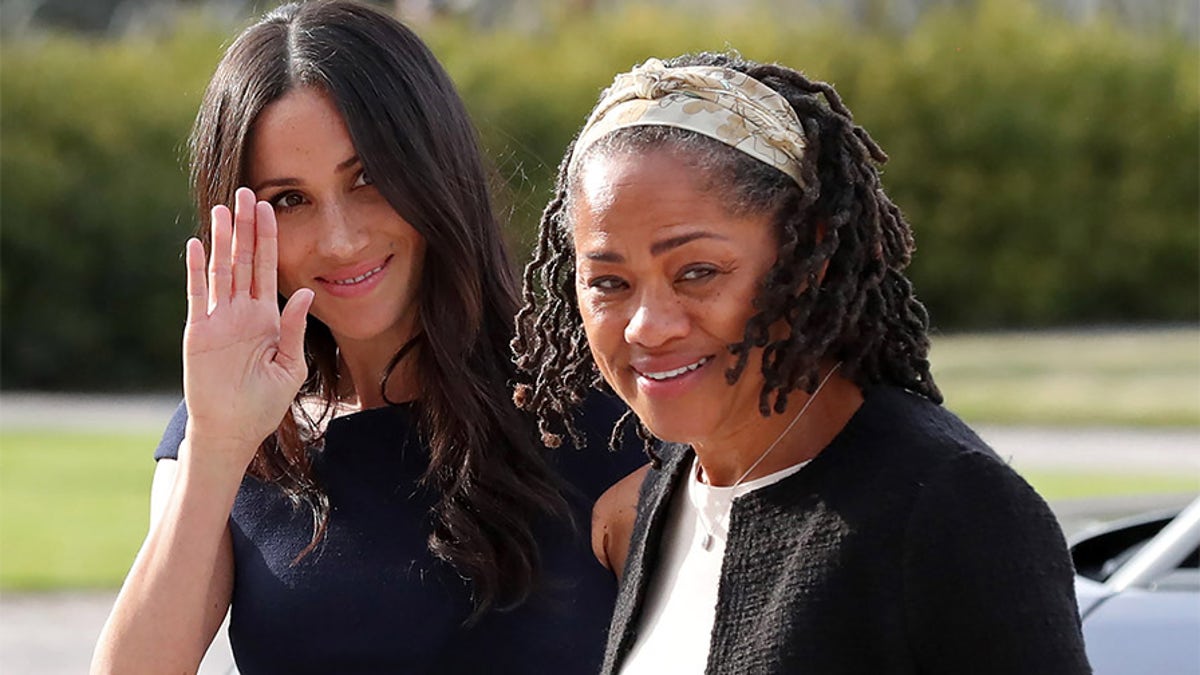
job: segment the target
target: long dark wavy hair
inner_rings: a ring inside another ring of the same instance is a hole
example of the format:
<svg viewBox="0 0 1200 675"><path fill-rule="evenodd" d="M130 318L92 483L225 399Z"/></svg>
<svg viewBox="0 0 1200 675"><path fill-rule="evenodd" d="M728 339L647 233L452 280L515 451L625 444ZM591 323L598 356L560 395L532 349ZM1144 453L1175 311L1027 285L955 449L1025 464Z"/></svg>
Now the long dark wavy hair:
<svg viewBox="0 0 1200 675"><path fill-rule="evenodd" d="M789 393L799 388L811 393L818 382L820 363L828 358L842 362L841 373L863 388L880 383L899 385L939 403L943 400L929 371L928 315L904 273L915 247L910 227L881 187L878 167L888 159L828 84L810 80L787 67L755 63L726 54L701 53L668 60L667 66L718 66L748 74L782 95L796 111L809 147L801 166L805 189L780 171L718 141L687 130L661 126L637 126L616 130L587 148L569 173L571 149L558 170L556 195L543 213L536 252L524 275L523 307L518 315L513 348L522 378L514 397L519 406L538 415L541 433L551 444L565 433L578 437L568 413L590 387L604 386L589 351L575 295L575 259L571 233L572 201L589 158L666 151L683 158L720 197L734 215L771 213L779 244L777 261L766 275L742 341L728 346L738 361L725 375L731 384L741 375L753 349L763 349L760 411L764 416L785 411ZM657 462L648 430L637 425L652 461ZM791 330L772 341L769 328L783 322ZM630 411L621 423L634 419Z"/></svg>
<svg viewBox="0 0 1200 675"><path fill-rule="evenodd" d="M472 582L476 618L489 608L511 606L527 598L540 565L532 523L544 514L563 515L566 508L557 479L540 452L529 419L512 405L507 394L514 373L509 348L518 301L516 280L492 208L487 177L474 128L452 82L425 44L403 24L378 10L354 2L324 0L281 6L244 31L228 49L207 88L191 136L191 180L202 240L209 243L209 212L214 205L231 203L235 189L244 183L250 137L261 110L297 87L315 87L329 93L343 117L364 169L390 204L427 242L418 313L419 342L410 342L394 356L380 385L381 390L402 358L411 362L410 370L419 383L418 426L430 454L423 482L437 496L428 548ZM306 429L316 426L300 401L323 400L328 415L337 397L337 348L329 328L310 315L305 340L309 377L277 431L262 443L248 473L279 485L296 504L308 505L314 518L313 537L298 559L320 542L330 515L328 500L312 473L313 440Z"/></svg>

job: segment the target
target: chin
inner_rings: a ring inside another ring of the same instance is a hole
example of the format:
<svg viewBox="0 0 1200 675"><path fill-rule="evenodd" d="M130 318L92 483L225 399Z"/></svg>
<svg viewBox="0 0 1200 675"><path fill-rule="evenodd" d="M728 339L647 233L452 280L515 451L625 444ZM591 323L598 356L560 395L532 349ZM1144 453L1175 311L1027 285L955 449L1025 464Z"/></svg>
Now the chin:
<svg viewBox="0 0 1200 675"><path fill-rule="evenodd" d="M634 411L645 427L657 438L667 442L689 444L705 437L709 430L697 428L695 421L706 417L684 413L678 410L667 414L656 414L651 411L639 411L635 407Z"/></svg>
<svg viewBox="0 0 1200 675"><path fill-rule="evenodd" d="M381 321L364 321L357 317L358 320L340 320L328 321L322 320L330 329L337 339L359 342L372 340L385 334L392 325Z"/></svg>

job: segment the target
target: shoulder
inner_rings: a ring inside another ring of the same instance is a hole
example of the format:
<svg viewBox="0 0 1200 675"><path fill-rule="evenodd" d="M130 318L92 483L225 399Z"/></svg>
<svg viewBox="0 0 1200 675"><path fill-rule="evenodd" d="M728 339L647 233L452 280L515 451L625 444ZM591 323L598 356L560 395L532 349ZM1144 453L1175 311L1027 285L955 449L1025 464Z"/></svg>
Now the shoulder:
<svg viewBox="0 0 1200 675"><path fill-rule="evenodd" d="M634 543L651 535L651 531L661 528L666 506L674 489L694 456L690 446L659 441L655 444L654 453L658 460L656 468L653 462L637 472L640 478L621 487L631 492L613 496L615 502L618 498L632 502L635 506L634 520L631 524Z"/></svg>
<svg viewBox="0 0 1200 675"><path fill-rule="evenodd" d="M592 511L592 542L593 552L601 564L615 573L619 579L623 569L635 523L640 492L651 465L646 464L608 488L597 500Z"/></svg>
<svg viewBox="0 0 1200 675"><path fill-rule="evenodd" d="M897 387L881 386L867 390L861 416L863 424L879 431L886 429L897 441L925 445L955 446L990 452L986 445L973 430L945 406L933 402L921 395Z"/></svg>
<svg viewBox="0 0 1200 675"><path fill-rule="evenodd" d="M1029 483L958 418L942 407L920 399L902 404L909 408L905 421L897 423L895 437L901 445L891 465L906 481L912 493L912 504L906 529L912 544L921 542L944 555L951 541L956 549L973 556L985 551L1004 552L1007 556L1017 551L1038 555L1051 551L1057 554L1064 541L1056 518L1044 500Z"/></svg>
<svg viewBox="0 0 1200 675"><path fill-rule="evenodd" d="M896 387L878 386L864 392L864 403L828 449L831 455L841 457L844 463L856 465L856 469L867 469L863 465L886 467L888 473L897 472L924 483L929 474L940 471L944 463L969 454L975 461L1006 466L985 441L951 411L919 395Z"/></svg>
<svg viewBox="0 0 1200 675"><path fill-rule="evenodd" d="M991 453L963 449L945 457L927 475L921 486L913 513L913 523L922 523L933 517L939 518L942 524L954 520L961 520L964 527L970 527L981 535L998 537L1006 531L1024 530L1029 527L1050 530L1056 539L1061 538L1056 519L1049 507L1032 486L1010 466Z"/></svg>
<svg viewBox="0 0 1200 675"><path fill-rule="evenodd" d="M834 441L810 465L773 491L778 492L800 482L847 507L884 516L897 525L907 520L915 528L929 528L928 518L946 519L940 512L951 512L969 522L974 514L1001 506L1016 519L1012 525L1031 517L1040 523L1054 522L1047 506L1023 478L998 456L978 435L949 410L918 395L893 387L875 387L865 393L864 404ZM984 521L998 517L999 513L984 513Z"/></svg>
<svg viewBox="0 0 1200 675"><path fill-rule="evenodd" d="M972 429L948 409L920 396L896 388L882 393L882 403L892 408L893 416L889 422L892 432L890 438L919 471L919 484L924 486L923 493L928 497L936 496L942 491L957 493L975 500L985 500L1005 494L1015 499L1042 501L1031 486Z"/></svg>
<svg viewBox="0 0 1200 675"><path fill-rule="evenodd" d="M1033 487L995 454L967 447L937 453L938 460L914 485L914 499L903 526L902 587L905 591L907 619L912 627L915 651L930 662L946 664L944 672L961 672L978 658L989 664L977 672L1086 672L1074 594L1074 570L1064 537L1054 513ZM1037 626L1029 625L1030 616L1037 616Z"/></svg>

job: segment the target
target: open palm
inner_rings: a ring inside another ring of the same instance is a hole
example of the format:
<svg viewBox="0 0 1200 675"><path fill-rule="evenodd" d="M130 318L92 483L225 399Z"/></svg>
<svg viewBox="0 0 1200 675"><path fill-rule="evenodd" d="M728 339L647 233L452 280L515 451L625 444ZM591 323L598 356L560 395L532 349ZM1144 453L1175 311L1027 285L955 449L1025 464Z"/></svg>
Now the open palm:
<svg viewBox="0 0 1200 675"><path fill-rule="evenodd" d="M189 413L189 435L224 441L218 445L239 448L237 457L228 458L248 465L254 450L279 424L308 373L303 352L305 317L314 295L310 289L301 289L292 295L281 314L277 299L277 226L271 205L256 201L252 191L241 187L236 194L234 211L219 205L212 212L211 256L206 270L203 245L194 238L187 244L188 320L184 336L184 391Z"/></svg>

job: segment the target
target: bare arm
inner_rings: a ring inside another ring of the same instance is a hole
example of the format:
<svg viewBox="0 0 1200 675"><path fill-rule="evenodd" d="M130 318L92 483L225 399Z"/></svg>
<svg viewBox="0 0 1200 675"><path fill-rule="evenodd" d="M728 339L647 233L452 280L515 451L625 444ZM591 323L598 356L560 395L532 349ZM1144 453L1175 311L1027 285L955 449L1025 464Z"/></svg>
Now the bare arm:
<svg viewBox="0 0 1200 675"><path fill-rule="evenodd" d="M227 526L223 530L219 541L215 563L205 602L206 611L203 624L204 628L201 634L204 650L206 651L227 613L231 597L234 567L231 536ZM165 514L176 483L179 468L175 460L163 459L158 461L151 492L151 507L150 526L152 530Z"/></svg>
<svg viewBox="0 0 1200 675"><path fill-rule="evenodd" d="M103 629L93 657L92 673L195 673L228 609L233 580L233 558L227 521L233 498L229 496L228 506L210 490L204 498L189 498L186 493L206 491L193 477L181 478L177 461L166 459L159 461L153 478L151 527Z"/></svg>
<svg viewBox="0 0 1200 675"><path fill-rule="evenodd" d="M648 464L636 470L607 489L594 504L592 515L592 546L594 554L600 563L615 574L619 581L622 574L636 517L636 509L641 486L649 469Z"/></svg>
<svg viewBox="0 0 1200 675"><path fill-rule="evenodd" d="M194 673L229 607L234 566L228 522L241 480L260 443L278 426L308 371L303 358L303 323L312 298L311 291L297 291L280 314L276 298L277 245L275 220L269 205L256 201L251 191L240 189L235 213L220 205L213 212L212 254L206 270L203 247L194 239L188 242L188 322L184 337L184 392L189 414L185 436L176 461L161 460L155 472L150 530L117 598L93 655L92 673Z"/></svg>

